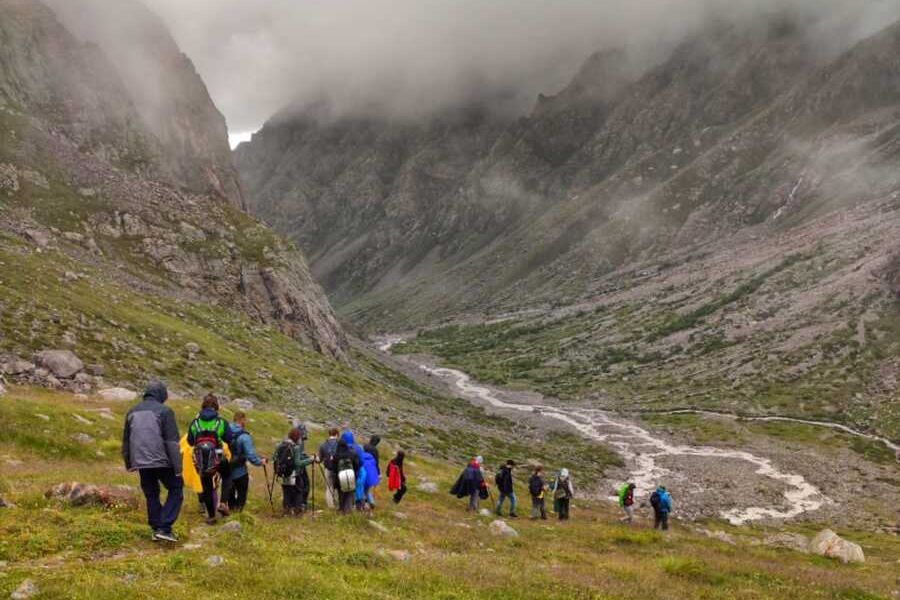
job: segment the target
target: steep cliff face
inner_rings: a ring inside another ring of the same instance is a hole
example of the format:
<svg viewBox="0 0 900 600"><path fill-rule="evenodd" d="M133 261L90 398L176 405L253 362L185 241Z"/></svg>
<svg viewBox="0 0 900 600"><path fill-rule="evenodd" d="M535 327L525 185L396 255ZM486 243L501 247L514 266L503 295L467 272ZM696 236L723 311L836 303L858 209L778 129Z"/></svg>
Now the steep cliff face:
<svg viewBox="0 0 900 600"><path fill-rule="evenodd" d="M34 251L76 257L81 263L96 265L108 279L152 293L211 303L243 311L260 321L278 326L292 337L330 356L344 357L348 342L319 286L312 280L301 253L240 210L240 196L227 148L225 125L192 68L163 31L147 35L161 41L164 51L143 56L158 71L160 88L155 113L142 108L137 90L110 61L104 46L77 39L47 6L33 0L0 0L0 188L0 242L26 240ZM124 10L122 1L113 10Z"/></svg>
<svg viewBox="0 0 900 600"><path fill-rule="evenodd" d="M110 2L104 0L48 0L47 2L68 29L81 40L98 45L115 69L145 126L159 143L152 158L167 179L195 193L214 193L229 199L236 207L244 208L243 194L228 145L225 119L213 104L206 87L190 59L183 54L159 17L149 10L140 1Z"/></svg>
<svg viewBox="0 0 900 600"><path fill-rule="evenodd" d="M295 239L312 254L314 272L327 266L326 288L342 290L337 302L359 322L380 326L385 321L421 323L468 311L503 311L531 304L573 302L594 292L596 280L641 261L681 261L695 249L743 233L765 240L834 211L883 199L898 189L896 112L900 106L897 25L838 51L824 51L821 40L826 29L840 39L846 26L841 22L808 22L779 13L749 26L715 22L682 43L660 64L644 68L623 52L603 52L590 58L568 87L555 96L540 97L532 113L501 128L480 129L479 136L493 138L437 200L426 186L413 190L420 216L458 225L435 252L419 255L396 243L409 229L375 194L368 197L366 219L372 230L394 231L360 255L331 253L319 260L315 253L328 247L308 232L314 227L340 239L345 233L346 206L361 194L346 182L366 179L369 162L347 163L338 177L323 179L317 187L305 186L296 174L314 171L312 157L331 156L336 150L320 140L357 136L361 128L351 123L308 119L303 129L285 136L290 124L274 121L238 152L238 168L246 178L252 210ZM404 137L387 151L364 137L353 138L354 151L384 165L375 181L394 180L400 171L385 158L413 150ZM448 146L437 137L415 148L415 156L441 153ZM354 284L348 287L347 263L364 260L352 269ZM321 204L335 212L311 211L306 207ZM392 272L389 287L380 276ZM276 151L267 140L281 139ZM260 165L272 166L263 176Z"/></svg>

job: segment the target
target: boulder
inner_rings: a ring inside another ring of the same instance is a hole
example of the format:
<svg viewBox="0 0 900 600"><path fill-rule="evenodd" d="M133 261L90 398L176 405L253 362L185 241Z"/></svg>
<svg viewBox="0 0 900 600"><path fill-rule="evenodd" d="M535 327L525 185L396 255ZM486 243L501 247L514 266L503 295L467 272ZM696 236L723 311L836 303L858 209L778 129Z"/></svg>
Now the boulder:
<svg viewBox="0 0 900 600"><path fill-rule="evenodd" d="M16 358L3 364L0 368L3 374L14 376L26 375L35 372L35 364Z"/></svg>
<svg viewBox="0 0 900 600"><path fill-rule="evenodd" d="M96 364L91 364L86 366L86 371L91 375L97 377L101 377L105 374L105 369L102 365Z"/></svg>
<svg viewBox="0 0 900 600"><path fill-rule="evenodd" d="M68 350L45 350L35 355L35 363L48 370L57 378L68 379L73 377L84 369L84 365L80 359L72 352Z"/></svg>
<svg viewBox="0 0 900 600"><path fill-rule="evenodd" d="M220 527L219 530L220 532L233 533L240 533L242 528L240 521L229 521Z"/></svg>
<svg viewBox="0 0 900 600"><path fill-rule="evenodd" d="M780 533L768 536L762 541L764 545L772 547L789 549L805 553L809 551L809 546L810 542L808 538L800 534L782 532Z"/></svg>
<svg viewBox="0 0 900 600"><path fill-rule="evenodd" d="M829 529L825 529L815 536L809 544L808 548L809 552L815 554L829 558L838 559L845 563L856 562L860 563L865 562L864 554L862 549L859 545L840 538L836 533Z"/></svg>
<svg viewBox="0 0 900 600"><path fill-rule="evenodd" d="M117 387L113 387L111 388L106 388L98 391L98 393L104 400L113 401L131 401L137 398L137 392L125 388Z"/></svg>
<svg viewBox="0 0 900 600"><path fill-rule="evenodd" d="M242 398L238 398L233 401L234 405L238 408L245 411L252 410L254 407L254 402L251 400Z"/></svg>
<svg viewBox="0 0 900 600"><path fill-rule="evenodd" d="M56 485L45 492L45 497L59 500L72 506L101 506L107 508L126 507L137 508L139 503L133 489L127 486L101 486L85 484L74 482L69 482Z"/></svg>
<svg viewBox="0 0 900 600"><path fill-rule="evenodd" d="M506 537L518 537L518 532L507 524L505 521L499 519L493 521L489 526L489 531L494 535Z"/></svg>

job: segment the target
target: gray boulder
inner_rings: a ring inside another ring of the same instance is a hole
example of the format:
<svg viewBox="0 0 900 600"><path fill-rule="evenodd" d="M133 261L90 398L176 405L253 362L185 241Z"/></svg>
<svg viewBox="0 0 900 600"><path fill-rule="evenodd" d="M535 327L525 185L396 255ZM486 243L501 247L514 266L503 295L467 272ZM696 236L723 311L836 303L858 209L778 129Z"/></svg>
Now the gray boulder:
<svg viewBox="0 0 900 600"><path fill-rule="evenodd" d="M7 375L16 376L29 374L35 372L35 366L33 363L16 358L15 358L7 362L2 365L2 373Z"/></svg>
<svg viewBox="0 0 900 600"><path fill-rule="evenodd" d="M68 379L73 377L84 369L84 364L74 353L68 350L45 350L35 355L35 363L48 370L57 378Z"/></svg>
<svg viewBox="0 0 900 600"><path fill-rule="evenodd" d="M808 552L829 558L838 559L845 563L855 562L860 563L865 562L865 557L862 549L859 545L840 538L836 533L829 529L825 529L815 536L808 546Z"/></svg>
<svg viewBox="0 0 900 600"><path fill-rule="evenodd" d="M499 519L490 523L489 530L493 535L513 538L519 535L517 531L510 526L504 521Z"/></svg>

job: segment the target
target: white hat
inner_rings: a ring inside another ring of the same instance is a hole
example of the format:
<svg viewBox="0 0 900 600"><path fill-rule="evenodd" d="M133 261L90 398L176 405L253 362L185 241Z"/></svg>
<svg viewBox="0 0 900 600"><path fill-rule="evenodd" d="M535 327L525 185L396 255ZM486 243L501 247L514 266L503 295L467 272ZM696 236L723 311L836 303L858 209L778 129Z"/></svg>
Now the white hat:
<svg viewBox="0 0 900 600"><path fill-rule="evenodd" d="M560 472L560 477L563 478L568 478L569 476L569 471L567 468L563 468Z"/></svg>

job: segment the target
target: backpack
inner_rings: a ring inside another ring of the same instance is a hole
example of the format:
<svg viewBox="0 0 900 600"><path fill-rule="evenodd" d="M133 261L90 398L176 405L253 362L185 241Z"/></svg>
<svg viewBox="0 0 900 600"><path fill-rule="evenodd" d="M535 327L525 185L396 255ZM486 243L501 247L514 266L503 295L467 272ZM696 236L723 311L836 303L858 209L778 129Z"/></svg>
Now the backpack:
<svg viewBox="0 0 900 600"><path fill-rule="evenodd" d="M343 457L338 462L338 478L340 491L346 493L354 492L356 488L356 474L353 468L353 464L351 458Z"/></svg>
<svg viewBox="0 0 900 600"><path fill-rule="evenodd" d="M224 429L224 421L217 417L210 428L204 426L202 421L196 418L191 427L196 429L193 451L193 463L198 473L202 476L210 476L218 472L222 462L220 442Z"/></svg>
<svg viewBox="0 0 900 600"><path fill-rule="evenodd" d="M659 510L661 506L661 497L658 491L654 491L650 497L650 503L652 507L655 511Z"/></svg>
<svg viewBox="0 0 900 600"><path fill-rule="evenodd" d="M536 497L540 495L543 490L543 481L538 476L533 476L529 482L529 491L531 495Z"/></svg>
<svg viewBox="0 0 900 600"><path fill-rule="evenodd" d="M294 443L285 441L276 448L274 462L274 471L276 476L282 479L290 478L294 472L294 458L293 453Z"/></svg>
<svg viewBox="0 0 900 600"><path fill-rule="evenodd" d="M241 431L238 435L234 436L230 445L232 455L231 462L235 465L241 465L245 463L247 458L242 444L239 443L240 438L245 435L250 435L245 431Z"/></svg>

